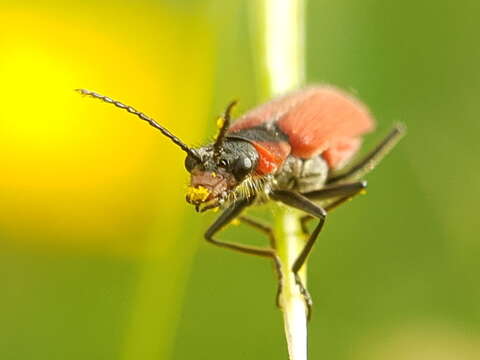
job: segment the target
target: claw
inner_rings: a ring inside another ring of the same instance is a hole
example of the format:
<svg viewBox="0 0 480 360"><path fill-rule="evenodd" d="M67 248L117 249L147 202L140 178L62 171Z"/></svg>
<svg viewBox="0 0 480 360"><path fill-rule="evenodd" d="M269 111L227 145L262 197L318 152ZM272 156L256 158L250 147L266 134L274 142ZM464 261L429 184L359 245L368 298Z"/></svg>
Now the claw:
<svg viewBox="0 0 480 360"><path fill-rule="evenodd" d="M276 306L280 309L282 309L281 302L280 302L282 291L282 287L281 282L277 288L276 299Z"/></svg>
<svg viewBox="0 0 480 360"><path fill-rule="evenodd" d="M273 257L277 275L278 277L278 285L276 295L276 306L280 309L282 309L281 305L281 301L280 301L283 288L283 275L281 267L281 263L280 260L277 255L273 255L275 256Z"/></svg>
<svg viewBox="0 0 480 360"><path fill-rule="evenodd" d="M304 285L298 273L294 273L295 281L296 283L299 288L300 292L304 298L306 307L307 309L307 320L309 321L311 318L313 302L310 294Z"/></svg>

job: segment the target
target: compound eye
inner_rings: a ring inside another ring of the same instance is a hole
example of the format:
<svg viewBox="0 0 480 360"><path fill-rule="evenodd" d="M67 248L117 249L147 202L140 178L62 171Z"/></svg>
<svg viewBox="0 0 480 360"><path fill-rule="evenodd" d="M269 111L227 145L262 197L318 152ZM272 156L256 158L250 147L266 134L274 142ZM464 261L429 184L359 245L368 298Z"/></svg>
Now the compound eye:
<svg viewBox="0 0 480 360"><path fill-rule="evenodd" d="M229 162L225 159L221 159L219 163L220 166L226 169L228 168L229 164Z"/></svg>
<svg viewBox="0 0 480 360"><path fill-rule="evenodd" d="M185 167L188 172L191 172L198 164L198 160L194 157L188 154L185 160Z"/></svg>
<svg viewBox="0 0 480 360"><path fill-rule="evenodd" d="M242 179L252 171L253 164L251 159L247 157L240 157L235 161L234 166L232 170L233 174L237 180L241 180Z"/></svg>

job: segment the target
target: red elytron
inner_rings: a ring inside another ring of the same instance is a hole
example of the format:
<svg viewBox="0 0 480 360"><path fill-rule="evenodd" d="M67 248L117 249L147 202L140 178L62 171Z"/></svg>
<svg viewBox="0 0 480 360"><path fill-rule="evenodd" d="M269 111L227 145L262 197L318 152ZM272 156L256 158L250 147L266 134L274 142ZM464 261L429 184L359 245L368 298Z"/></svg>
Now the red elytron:
<svg viewBox="0 0 480 360"><path fill-rule="evenodd" d="M81 94L90 96L112 104L137 116L159 130L188 154L184 165L191 174L191 181L186 200L195 206L197 212L220 207L224 211L206 232L205 239L218 246L274 259L281 279L279 261L274 247L262 249L239 244L227 243L215 239L214 235L226 225L236 218L266 233L272 234L268 227L240 214L247 206L271 200L280 202L306 212L305 220L316 217L319 221L292 267L301 291L310 307L310 297L297 274L311 250L322 228L328 212L361 192L366 186L366 182L357 180L374 167L398 141L404 133L403 125L396 125L380 144L362 159L343 172L339 172L359 149L364 134L374 130L374 121L367 108L356 98L332 86L312 86L274 99L248 112L230 125L230 115L235 101L227 107L219 133L214 143L195 149L191 148L151 118L129 106L97 93L82 89L78 90Z"/></svg>

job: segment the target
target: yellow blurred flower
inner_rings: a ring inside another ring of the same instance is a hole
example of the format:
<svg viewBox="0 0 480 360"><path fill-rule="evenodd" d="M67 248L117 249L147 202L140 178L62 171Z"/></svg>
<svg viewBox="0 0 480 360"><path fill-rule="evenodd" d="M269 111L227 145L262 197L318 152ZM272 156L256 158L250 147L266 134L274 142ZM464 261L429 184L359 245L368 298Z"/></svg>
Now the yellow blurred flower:
<svg viewBox="0 0 480 360"><path fill-rule="evenodd" d="M180 221L186 175L183 169L183 153L155 130L133 117L106 105L80 97L72 89L83 87L98 91L132 105L152 116L188 142L201 140L209 102L213 50L209 27L200 17L163 10L158 6L145 4L136 6L134 17L126 5L118 5L114 17L108 18L86 12L71 12L53 7L48 13L39 9L1 11L0 16L0 77L2 81L0 93L0 229L13 241L23 240L55 243L71 246L88 246L99 249L129 252L142 246L142 241L118 241L127 234L140 231L159 214L165 217L165 222L174 224ZM135 16L142 16L141 27ZM165 204L169 211L161 210Z"/></svg>

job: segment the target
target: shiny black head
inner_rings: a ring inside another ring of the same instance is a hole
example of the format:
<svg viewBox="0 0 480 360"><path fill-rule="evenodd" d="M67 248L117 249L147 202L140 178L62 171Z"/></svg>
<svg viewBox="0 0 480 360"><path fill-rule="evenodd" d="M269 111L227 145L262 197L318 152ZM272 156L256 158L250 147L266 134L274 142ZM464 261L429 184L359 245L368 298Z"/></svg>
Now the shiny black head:
<svg viewBox="0 0 480 360"><path fill-rule="evenodd" d="M245 141L236 139L229 139L228 137L224 139L222 147L219 152L215 151L214 145L209 145L195 150L200 158L200 162L197 158L187 155L185 162L185 167L191 174L191 182L187 194L187 201L197 206L201 204L205 204L204 209L215 207L222 205L229 195L242 183L245 178L253 173L256 167L258 160L258 154L253 146L249 143Z"/></svg>

